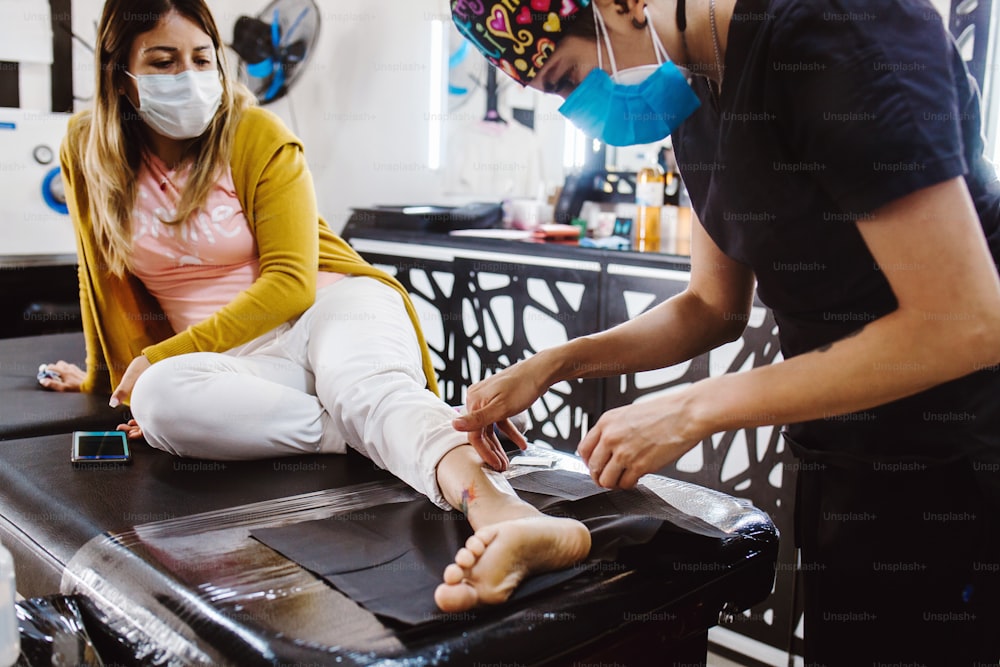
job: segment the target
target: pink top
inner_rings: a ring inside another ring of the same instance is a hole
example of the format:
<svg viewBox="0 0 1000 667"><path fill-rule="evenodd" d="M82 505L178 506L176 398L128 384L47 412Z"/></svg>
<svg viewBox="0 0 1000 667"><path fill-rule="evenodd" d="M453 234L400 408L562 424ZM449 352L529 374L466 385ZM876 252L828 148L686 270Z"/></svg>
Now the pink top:
<svg viewBox="0 0 1000 667"><path fill-rule="evenodd" d="M183 223L171 225L161 221L174 217L188 170L171 171L155 156L146 154L138 175L138 191L133 221L133 272L159 303L175 332L179 332L204 320L231 302L238 294L252 285L259 275L259 256L255 238L236 193L231 170L228 166L214 188L210 191L205 206ZM344 277L337 273L319 272L317 288L329 285Z"/></svg>

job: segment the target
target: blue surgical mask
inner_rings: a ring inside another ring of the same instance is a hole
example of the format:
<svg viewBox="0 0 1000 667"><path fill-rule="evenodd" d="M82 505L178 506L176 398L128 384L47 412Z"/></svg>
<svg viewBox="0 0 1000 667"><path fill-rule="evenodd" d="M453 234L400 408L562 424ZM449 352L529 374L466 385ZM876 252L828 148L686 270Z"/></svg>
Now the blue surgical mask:
<svg viewBox="0 0 1000 667"><path fill-rule="evenodd" d="M653 41L658 64L618 70L613 54L609 35L598 8L593 6L598 35L605 40L613 74L609 75L604 71L601 50L598 45L598 67L592 71L567 98L559 111L584 133L614 147L651 143L662 140L670 134L700 106L700 101L694 93L680 69L671 62L647 13L647 22Z"/></svg>

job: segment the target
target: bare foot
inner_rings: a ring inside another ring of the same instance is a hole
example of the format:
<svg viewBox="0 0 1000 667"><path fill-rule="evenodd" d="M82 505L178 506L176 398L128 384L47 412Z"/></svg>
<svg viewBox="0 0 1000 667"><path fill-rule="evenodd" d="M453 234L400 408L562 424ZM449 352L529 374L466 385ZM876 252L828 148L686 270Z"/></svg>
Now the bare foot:
<svg viewBox="0 0 1000 667"><path fill-rule="evenodd" d="M440 609L446 612L464 611L480 605L497 604L507 600L524 578L530 574L560 569L571 566L586 557L590 550L591 542L589 531L582 523L572 519L538 515L529 517L507 520L480 528L456 554L455 562L447 567L444 573L444 582L435 590L435 601Z"/></svg>

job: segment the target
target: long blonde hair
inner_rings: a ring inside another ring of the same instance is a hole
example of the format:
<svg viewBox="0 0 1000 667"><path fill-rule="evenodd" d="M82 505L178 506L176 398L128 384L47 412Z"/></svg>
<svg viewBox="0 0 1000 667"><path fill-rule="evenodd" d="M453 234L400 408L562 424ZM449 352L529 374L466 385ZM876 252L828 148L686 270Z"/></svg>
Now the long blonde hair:
<svg viewBox="0 0 1000 667"><path fill-rule="evenodd" d="M174 223L183 222L203 205L218 176L219 169L229 163L237 124L242 112L257 101L244 85L230 80L220 33L204 0L108 0L104 7L98 30L98 47L96 51L97 76L94 108L80 130L86 134L82 157L92 228L109 270L120 277L131 268L131 221L137 193L137 177L145 144L141 118L119 92L124 86L130 51L137 36L154 28L163 16L174 11L197 24L213 40L223 91L221 104L207 131L188 148L187 155L194 159L177 211Z"/></svg>

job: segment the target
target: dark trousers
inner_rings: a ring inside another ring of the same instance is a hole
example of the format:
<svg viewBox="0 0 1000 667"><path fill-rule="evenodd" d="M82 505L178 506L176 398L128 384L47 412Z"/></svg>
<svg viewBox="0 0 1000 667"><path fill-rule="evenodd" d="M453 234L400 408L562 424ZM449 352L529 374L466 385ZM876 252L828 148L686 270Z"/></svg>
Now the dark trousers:
<svg viewBox="0 0 1000 667"><path fill-rule="evenodd" d="M800 468L797 508L797 541L801 548L805 618L804 631L806 665L834 667L843 665L853 667L886 665L955 667L997 665L1000 657L1000 470L999 464L967 461L935 465L907 463L858 465L848 468L807 461Z"/></svg>

